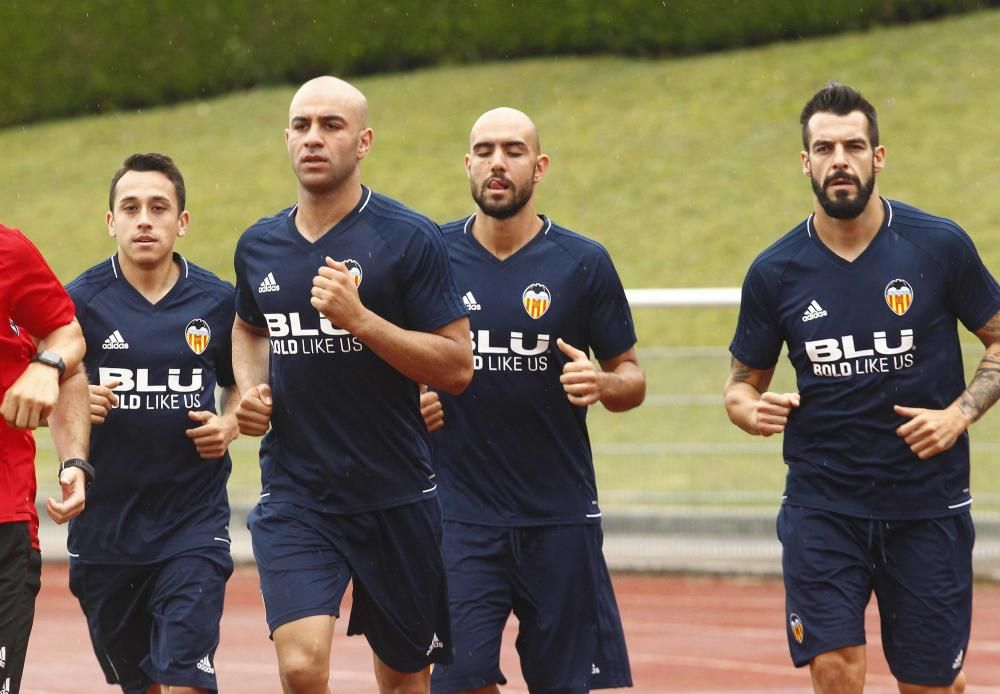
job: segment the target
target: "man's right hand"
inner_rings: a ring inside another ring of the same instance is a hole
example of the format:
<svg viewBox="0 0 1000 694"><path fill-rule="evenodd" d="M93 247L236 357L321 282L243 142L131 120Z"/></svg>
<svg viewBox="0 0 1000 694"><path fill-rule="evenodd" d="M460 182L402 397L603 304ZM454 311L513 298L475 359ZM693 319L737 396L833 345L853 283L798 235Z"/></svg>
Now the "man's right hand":
<svg viewBox="0 0 1000 694"><path fill-rule="evenodd" d="M100 385L89 385L90 422L95 425L104 423L111 410L119 403L119 396L113 391L120 385L120 381L116 380L109 380Z"/></svg>
<svg viewBox="0 0 1000 694"><path fill-rule="evenodd" d="M9 426L16 429L27 429L32 430L43 424L48 418L56 404L59 393L59 372L50 366L32 361L6 392L0 405L0 412Z"/></svg>
<svg viewBox="0 0 1000 694"><path fill-rule="evenodd" d="M440 429L444 426L444 410L437 391L430 390L425 386L421 386L420 401L421 412L428 432L433 432Z"/></svg>
<svg viewBox="0 0 1000 694"><path fill-rule="evenodd" d="M786 393L779 393L768 391L763 393L757 402L754 415L755 427L760 435L766 437L784 431L791 409L800 406L800 397L798 392Z"/></svg>
<svg viewBox="0 0 1000 694"><path fill-rule="evenodd" d="M269 384L259 384L243 394L236 413L240 433L249 436L263 436L268 430L273 407L271 390Z"/></svg>

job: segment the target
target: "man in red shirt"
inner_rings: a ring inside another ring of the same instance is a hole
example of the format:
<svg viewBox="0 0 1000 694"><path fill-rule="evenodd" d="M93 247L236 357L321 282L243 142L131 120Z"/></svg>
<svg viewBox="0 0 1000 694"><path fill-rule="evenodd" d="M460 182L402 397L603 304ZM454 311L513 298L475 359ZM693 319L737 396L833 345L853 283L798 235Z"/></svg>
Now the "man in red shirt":
<svg viewBox="0 0 1000 694"><path fill-rule="evenodd" d="M85 459L89 438L89 413L87 381L80 364L85 348L80 328L75 320L73 303L34 245L19 231L0 226L0 433L0 692L19 693L28 640L34 616L34 603L40 584L41 559L37 539L37 515L34 508L36 488L34 465L35 446L30 430L48 422L61 462L59 476L63 500L47 500L47 511L54 521L61 524L83 511L86 486L94 472Z"/></svg>

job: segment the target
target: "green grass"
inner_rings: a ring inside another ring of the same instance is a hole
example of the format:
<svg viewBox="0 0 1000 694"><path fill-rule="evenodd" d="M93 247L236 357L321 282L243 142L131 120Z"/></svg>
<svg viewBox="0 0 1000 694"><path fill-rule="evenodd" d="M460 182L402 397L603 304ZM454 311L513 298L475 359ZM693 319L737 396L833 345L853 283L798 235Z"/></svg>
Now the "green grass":
<svg viewBox="0 0 1000 694"><path fill-rule="evenodd" d="M483 110L499 105L517 106L535 118L552 165L538 192L541 210L562 224L598 239L608 247L628 287L737 286L754 255L810 212L811 190L799 170L798 112L807 98L832 77L860 87L879 109L883 144L888 148L888 167L879 179L882 193L956 220L971 233L987 263L1000 273L1000 236L996 198L1000 185L997 114L1000 110L1000 11L993 10L935 22L676 60L655 61L561 58L435 69L356 80L370 101L376 148L364 164L364 181L441 221L461 216L473 208L462 166L470 125ZM156 110L76 119L0 131L0 222L21 227L39 246L64 281L115 250L104 225L108 179L125 156L136 151L165 151L177 159L187 178L192 226L178 248L196 262L232 279L232 247L245 226L293 201L294 183L283 145L282 129L293 87L259 90ZM724 351L711 358L643 358L649 375L651 401L636 412L611 416L595 407L591 421L602 487L607 493L632 490L665 494L718 490L751 490L778 495L783 474L775 440L749 439L727 423L721 404L721 387L729 367ZM736 315L732 309L643 310L635 314L642 347L728 344ZM1000 493L997 415L991 414L974 429L974 479L981 496ZM255 486L254 443L242 440L236 447L235 486ZM677 395L692 396L702 404L675 404ZM640 454L621 448L627 442L647 446Z"/></svg>

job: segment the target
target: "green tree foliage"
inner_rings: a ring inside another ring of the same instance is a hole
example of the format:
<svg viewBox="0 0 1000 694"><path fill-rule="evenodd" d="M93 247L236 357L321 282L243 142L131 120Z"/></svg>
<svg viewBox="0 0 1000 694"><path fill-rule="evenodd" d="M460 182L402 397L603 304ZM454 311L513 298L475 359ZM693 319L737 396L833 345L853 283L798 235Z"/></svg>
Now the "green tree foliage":
<svg viewBox="0 0 1000 694"><path fill-rule="evenodd" d="M94 0L82 3L9 0L0 4L0 44L3 48L3 77L0 81L0 125L155 105L224 93L252 86L301 81L317 74L355 75L394 71L432 64L494 61L531 56L617 54L638 57L665 57L866 28L874 24L918 20L1000 4L1000 0L845 0L837 3L778 0L412 0L406 2L359 0L306 0L285 3L248 0Z"/></svg>

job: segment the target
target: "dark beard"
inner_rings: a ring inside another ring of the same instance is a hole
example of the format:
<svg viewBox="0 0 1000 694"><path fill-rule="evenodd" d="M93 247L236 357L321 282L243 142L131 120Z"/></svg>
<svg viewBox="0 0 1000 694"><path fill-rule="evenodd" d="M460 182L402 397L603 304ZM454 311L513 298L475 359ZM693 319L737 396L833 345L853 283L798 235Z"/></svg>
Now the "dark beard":
<svg viewBox="0 0 1000 694"><path fill-rule="evenodd" d="M873 170L871 175L866 182L862 182L860 178L851 174L843 173L837 173L829 175L821 187L814 178L810 177L812 188L823 209L830 217L838 219L855 219L862 213L869 201L875 185L875 175ZM846 179L851 181L856 187L858 192L853 199L846 196L838 196L831 199L827 194L827 188L833 180Z"/></svg>
<svg viewBox="0 0 1000 694"><path fill-rule="evenodd" d="M478 190L474 184L470 185L471 192L475 201L484 214L493 218L504 220L512 217L518 213L531 198L533 191L533 183L529 183L523 190L517 188L508 180L506 181L515 194L509 203L501 204L493 203L488 200L484 192L489 179Z"/></svg>
<svg viewBox="0 0 1000 694"><path fill-rule="evenodd" d="M815 194L823 209L830 217L838 219L855 219L862 213L869 201L875 185L875 175L874 170L866 182L862 182L860 178L851 174L839 173L829 175L821 187L814 177L810 176L811 185ZM852 199L846 196L831 199L826 193L826 189L832 181L847 179L854 183L858 191L856 196Z"/></svg>

